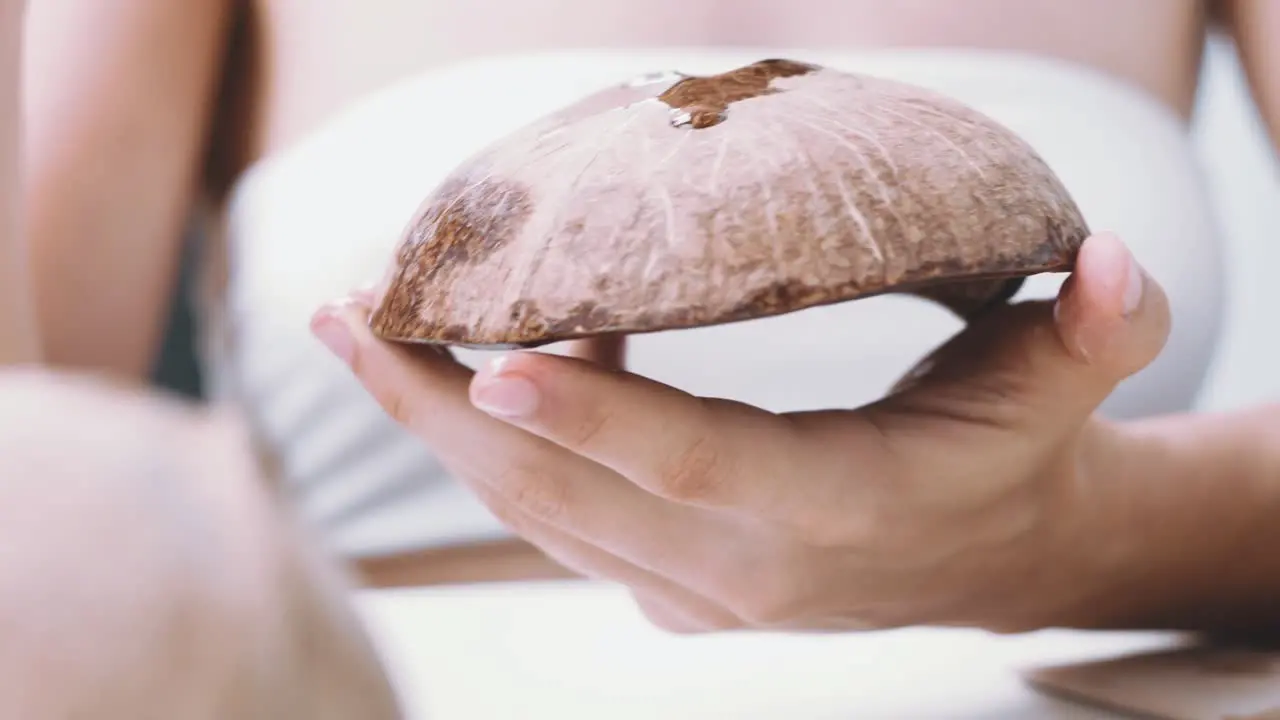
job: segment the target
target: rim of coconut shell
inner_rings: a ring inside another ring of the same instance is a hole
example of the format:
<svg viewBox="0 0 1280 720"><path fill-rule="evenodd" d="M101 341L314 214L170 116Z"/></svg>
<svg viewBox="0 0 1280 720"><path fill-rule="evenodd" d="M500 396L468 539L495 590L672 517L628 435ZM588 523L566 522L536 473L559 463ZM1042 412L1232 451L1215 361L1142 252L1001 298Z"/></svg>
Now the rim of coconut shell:
<svg viewBox="0 0 1280 720"><path fill-rule="evenodd" d="M406 227L370 325L383 340L483 348L528 347L603 334L639 334L736 322L888 293L909 293L940 303L966 320L1012 297L1028 275L1070 270L1089 229L1071 195L1039 155L1016 133L958 101L907 83L785 59L770 59L708 77L659 72L599 91L488 146L455 169L423 202Z"/></svg>

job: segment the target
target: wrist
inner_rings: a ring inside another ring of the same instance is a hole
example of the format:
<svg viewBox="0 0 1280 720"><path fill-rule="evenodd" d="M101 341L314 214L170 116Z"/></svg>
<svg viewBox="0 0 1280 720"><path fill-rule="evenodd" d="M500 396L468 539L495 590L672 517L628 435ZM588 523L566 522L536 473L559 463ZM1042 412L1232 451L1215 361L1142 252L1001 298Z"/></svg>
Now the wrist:
<svg viewBox="0 0 1280 720"><path fill-rule="evenodd" d="M1280 408L1262 408L1241 413L1184 415L1121 423L1100 422L1080 458L1073 512L1075 523L1073 562L1081 576L1084 595L1064 624L1088 628L1162 629L1211 632L1255 632L1280 623L1280 557L1274 549L1280 546Z"/></svg>

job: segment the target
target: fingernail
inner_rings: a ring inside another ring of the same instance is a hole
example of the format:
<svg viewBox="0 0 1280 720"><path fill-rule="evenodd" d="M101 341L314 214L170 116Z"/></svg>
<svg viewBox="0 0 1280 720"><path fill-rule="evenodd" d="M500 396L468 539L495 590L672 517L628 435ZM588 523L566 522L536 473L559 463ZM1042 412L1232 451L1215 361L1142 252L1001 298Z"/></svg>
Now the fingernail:
<svg viewBox="0 0 1280 720"><path fill-rule="evenodd" d="M472 402L480 410L494 416L511 419L529 417L536 411L541 399L539 390L535 384L523 376L503 374L502 369L505 357L492 363L490 367L491 376L478 383L472 394Z"/></svg>
<svg viewBox="0 0 1280 720"><path fill-rule="evenodd" d="M331 310L326 309L319 312L312 320L311 327L313 335L335 355L346 364L350 365L354 355L355 345L354 339L349 329L342 319L333 314Z"/></svg>
<svg viewBox="0 0 1280 720"><path fill-rule="evenodd" d="M1133 314L1139 307L1144 293L1145 281L1145 274L1141 266L1131 253L1129 257L1127 278L1123 298L1123 312L1126 317Z"/></svg>

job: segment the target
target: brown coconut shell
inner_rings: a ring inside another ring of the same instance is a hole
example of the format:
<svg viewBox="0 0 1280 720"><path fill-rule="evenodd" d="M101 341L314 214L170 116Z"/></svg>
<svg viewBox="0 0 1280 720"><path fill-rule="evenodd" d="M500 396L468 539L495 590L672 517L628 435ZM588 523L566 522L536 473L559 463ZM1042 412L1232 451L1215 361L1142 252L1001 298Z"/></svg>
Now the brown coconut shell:
<svg viewBox="0 0 1280 720"><path fill-rule="evenodd" d="M1057 176L1027 143L1000 124L957 101L908 84L787 60L766 60L718 75L701 77L662 72L598 92L491 145L457 168L426 199L405 230L382 300L370 319L374 333L390 341L481 347L527 347L600 334L653 332L759 318L889 292L911 293L939 302L966 319L1011 297L1028 274L1070 270L1089 227Z"/></svg>

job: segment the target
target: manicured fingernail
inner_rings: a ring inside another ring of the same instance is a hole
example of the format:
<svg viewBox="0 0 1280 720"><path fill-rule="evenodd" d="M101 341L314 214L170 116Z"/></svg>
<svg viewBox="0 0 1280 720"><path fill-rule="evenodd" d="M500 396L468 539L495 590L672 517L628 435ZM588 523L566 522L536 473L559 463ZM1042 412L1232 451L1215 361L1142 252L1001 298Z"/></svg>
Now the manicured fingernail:
<svg viewBox="0 0 1280 720"><path fill-rule="evenodd" d="M541 400L539 388L527 378L512 374L504 374L502 370L504 359L499 359L490 365L491 376L478 382L472 394L472 402L480 410L494 416L511 419L530 417L536 410Z"/></svg>
<svg viewBox="0 0 1280 720"><path fill-rule="evenodd" d="M1128 260L1128 270L1123 299L1123 312L1125 316L1131 315L1138 309L1144 293L1145 283L1145 272L1131 253Z"/></svg>
<svg viewBox="0 0 1280 720"><path fill-rule="evenodd" d="M336 356L346 364L350 364L354 355L355 345L353 336L343 320L330 309L326 309L317 313L311 323L311 330L314 336L318 339Z"/></svg>

